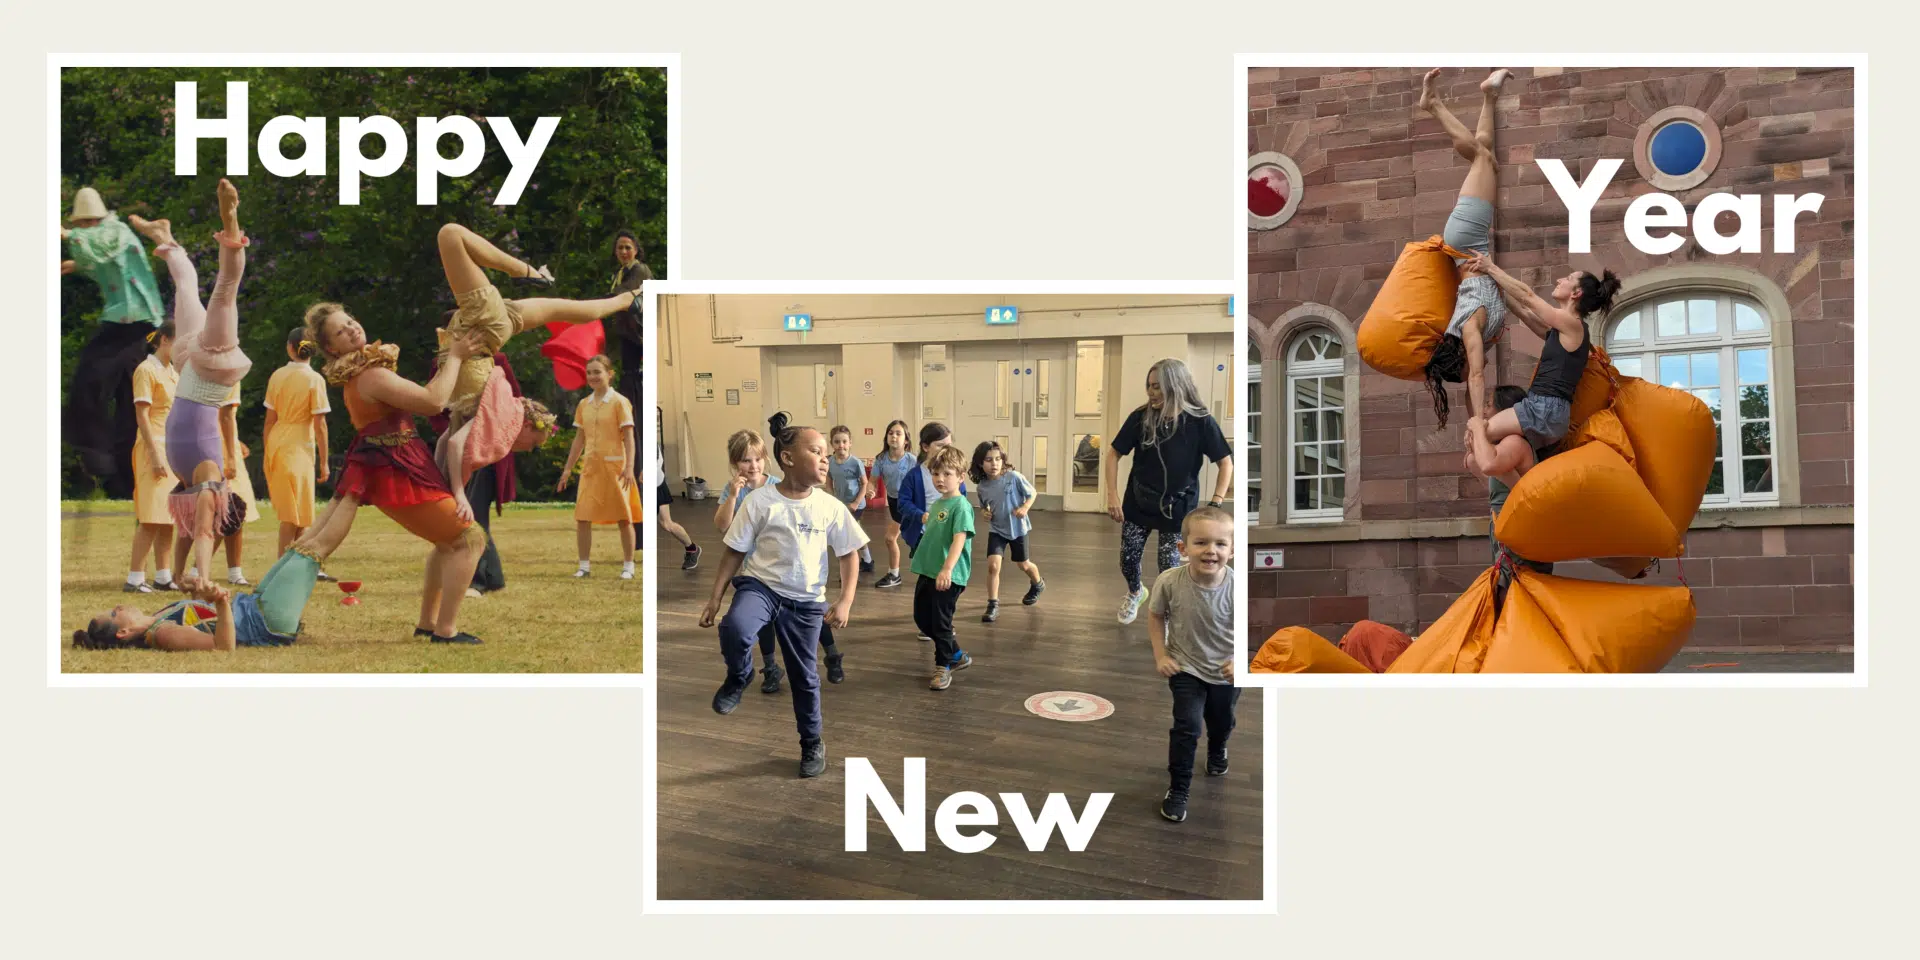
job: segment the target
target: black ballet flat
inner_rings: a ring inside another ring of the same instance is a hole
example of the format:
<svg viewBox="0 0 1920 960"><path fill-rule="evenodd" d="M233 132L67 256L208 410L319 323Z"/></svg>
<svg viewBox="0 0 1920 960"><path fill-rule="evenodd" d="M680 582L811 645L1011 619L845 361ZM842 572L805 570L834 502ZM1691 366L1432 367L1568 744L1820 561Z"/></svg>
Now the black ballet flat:
<svg viewBox="0 0 1920 960"><path fill-rule="evenodd" d="M431 635L431 643L476 645L483 643L481 639L469 633L462 632L450 637L444 637L437 635Z"/></svg>
<svg viewBox="0 0 1920 960"><path fill-rule="evenodd" d="M510 278L511 282L515 285L537 289L549 289L555 285L555 281L544 265L527 276Z"/></svg>

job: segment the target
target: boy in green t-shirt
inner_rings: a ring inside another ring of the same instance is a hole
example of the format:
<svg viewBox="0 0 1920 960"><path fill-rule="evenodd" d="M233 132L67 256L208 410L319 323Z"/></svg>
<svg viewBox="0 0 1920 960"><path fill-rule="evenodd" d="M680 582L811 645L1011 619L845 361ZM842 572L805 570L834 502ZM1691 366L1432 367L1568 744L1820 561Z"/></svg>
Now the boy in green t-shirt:
<svg viewBox="0 0 1920 960"><path fill-rule="evenodd" d="M969 580L971 568L970 541L975 532L973 507L960 493L961 477L965 468L965 457L958 448L950 445L938 447L925 464L939 498L927 505L925 527L920 541L923 548L914 550L911 571L919 575L914 598L914 620L921 633L935 643L935 672L929 687L935 691L949 688L953 671L972 665L971 657L958 647L953 630L953 618L959 597Z"/></svg>

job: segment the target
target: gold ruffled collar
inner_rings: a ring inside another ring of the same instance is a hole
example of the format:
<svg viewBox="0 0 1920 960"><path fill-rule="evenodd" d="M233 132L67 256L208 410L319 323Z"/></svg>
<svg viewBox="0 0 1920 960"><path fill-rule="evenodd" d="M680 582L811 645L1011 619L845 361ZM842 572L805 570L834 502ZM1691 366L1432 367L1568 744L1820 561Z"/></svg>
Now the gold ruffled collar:
<svg viewBox="0 0 1920 960"><path fill-rule="evenodd" d="M335 386L344 386L369 368L380 367L390 370L396 370L399 346L377 341L364 346L357 351L330 360L322 370L329 384Z"/></svg>

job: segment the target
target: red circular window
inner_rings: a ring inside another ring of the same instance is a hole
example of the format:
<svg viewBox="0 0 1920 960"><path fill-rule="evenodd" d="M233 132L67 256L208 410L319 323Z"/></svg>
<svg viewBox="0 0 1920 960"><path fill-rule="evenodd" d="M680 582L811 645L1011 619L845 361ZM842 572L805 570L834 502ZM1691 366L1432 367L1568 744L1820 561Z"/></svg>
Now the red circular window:
<svg viewBox="0 0 1920 960"><path fill-rule="evenodd" d="M1283 172L1274 167L1264 166L1250 173L1248 179L1248 209L1256 217L1275 217L1286 207L1291 187Z"/></svg>

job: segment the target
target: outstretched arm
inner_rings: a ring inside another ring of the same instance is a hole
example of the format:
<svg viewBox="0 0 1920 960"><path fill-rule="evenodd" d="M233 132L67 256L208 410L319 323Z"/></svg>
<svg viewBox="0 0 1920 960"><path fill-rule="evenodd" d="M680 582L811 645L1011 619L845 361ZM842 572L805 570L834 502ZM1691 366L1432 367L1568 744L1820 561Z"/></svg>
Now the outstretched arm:
<svg viewBox="0 0 1920 960"><path fill-rule="evenodd" d="M1465 349L1468 369L1467 382L1470 417L1482 418L1487 415L1484 408L1485 386L1485 348L1482 331L1485 313L1483 308L1469 318L1462 331L1462 338Z"/></svg>

